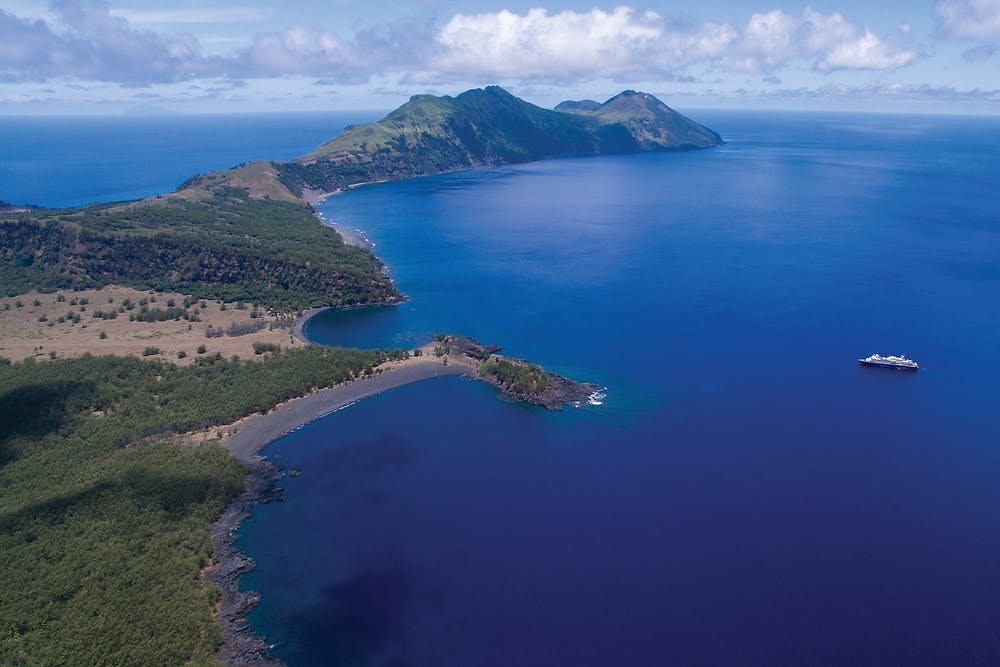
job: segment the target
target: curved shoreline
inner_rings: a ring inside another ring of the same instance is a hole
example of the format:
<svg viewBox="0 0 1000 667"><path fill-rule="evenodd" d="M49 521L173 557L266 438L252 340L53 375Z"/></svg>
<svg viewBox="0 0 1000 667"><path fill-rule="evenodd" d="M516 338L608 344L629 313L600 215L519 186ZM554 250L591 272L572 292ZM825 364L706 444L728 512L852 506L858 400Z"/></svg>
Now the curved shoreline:
<svg viewBox="0 0 1000 667"><path fill-rule="evenodd" d="M313 307L303 312L296 320L291 329L291 334L302 343L309 344L315 343L304 334L304 327L310 320L318 314L328 309L330 307Z"/></svg>
<svg viewBox="0 0 1000 667"><path fill-rule="evenodd" d="M312 210L314 215L323 225L332 229L337 232L345 243L371 250L375 247L374 243L364 235L363 231L359 229L350 229L333 221L327 219L317 207L330 197L345 192L341 189L331 192L303 189L302 198Z"/></svg>
<svg viewBox="0 0 1000 667"><path fill-rule="evenodd" d="M259 451L282 436L304 425L363 399L389 390L436 377L460 375L475 378L475 369L470 366L454 363L446 365L434 357L418 357L412 358L370 377L356 379L334 387L322 389L312 394L292 400L266 414L252 416L242 421L237 429L223 444L238 459L246 463L255 462Z"/></svg>
<svg viewBox="0 0 1000 667"><path fill-rule="evenodd" d="M237 423L223 444L232 455L247 465L246 490L232 502L212 525L211 534L217 562L204 570L204 576L218 585L221 592L216 615L224 640L217 650L216 658L228 665L257 665L280 666L285 664L269 654L270 646L248 625L247 616L261 598L255 591L239 591L239 578L257 567L255 561L235 547L240 525L249 517L253 504L281 500L281 489L276 484L284 475L280 468L259 454L260 450L290 432L365 398L396 388L436 377L453 376L476 377L475 367L462 363L447 363L429 354L399 362L371 377L357 379L292 400L267 413L252 416ZM312 316L324 308L312 309L297 320L295 335L308 342L300 328Z"/></svg>

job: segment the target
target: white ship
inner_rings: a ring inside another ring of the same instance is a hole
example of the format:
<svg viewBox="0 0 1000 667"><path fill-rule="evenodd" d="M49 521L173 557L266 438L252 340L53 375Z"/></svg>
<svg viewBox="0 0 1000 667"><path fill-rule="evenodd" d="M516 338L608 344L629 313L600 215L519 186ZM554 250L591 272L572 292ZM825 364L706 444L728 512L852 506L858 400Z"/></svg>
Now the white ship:
<svg viewBox="0 0 1000 667"><path fill-rule="evenodd" d="M918 370L919 366L917 362L907 358L903 355L896 356L892 355L884 357L878 354L874 354L870 356L857 361L864 365L895 368L905 370Z"/></svg>

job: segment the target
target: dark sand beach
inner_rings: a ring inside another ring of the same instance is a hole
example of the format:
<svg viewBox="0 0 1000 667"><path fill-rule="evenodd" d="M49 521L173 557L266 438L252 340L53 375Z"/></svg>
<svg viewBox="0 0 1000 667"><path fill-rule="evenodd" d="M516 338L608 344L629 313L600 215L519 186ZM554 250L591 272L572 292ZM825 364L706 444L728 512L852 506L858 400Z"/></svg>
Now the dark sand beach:
<svg viewBox="0 0 1000 667"><path fill-rule="evenodd" d="M312 421L367 397L401 386L440 376L457 375L476 377L475 367L455 358L447 364L432 355L429 348L423 356L392 363L372 377L359 379L290 401L268 413L247 418L227 429L230 433L223 443L231 453L250 467L245 490L212 526L212 538L218 561L205 570L205 577L220 586L221 594L217 615L225 639L216 656L227 665L283 665L269 654L267 644L249 628L246 617L260 599L256 591L240 592L238 585L240 576L255 569L255 562L233 546L239 525L248 515L253 503L280 500L282 491L276 484L284 474L279 468L257 454L260 450L283 435ZM318 309L313 309L296 322L294 334L304 340L302 326Z"/></svg>
<svg viewBox="0 0 1000 667"><path fill-rule="evenodd" d="M474 377L475 371L472 367L458 363L443 364L441 360L433 357L418 357L410 359L369 378L359 379L294 400L266 414L253 416L241 422L234 434L225 441L225 446L240 460L249 463L253 461L257 452L271 442L288 432L305 424L364 398L398 387L431 378L448 375L462 375Z"/></svg>
<svg viewBox="0 0 1000 667"><path fill-rule="evenodd" d="M308 310L298 317L292 327L291 332L294 337L304 343L310 344L312 342L304 334L304 327L309 320L317 314L328 309L325 307L316 307Z"/></svg>

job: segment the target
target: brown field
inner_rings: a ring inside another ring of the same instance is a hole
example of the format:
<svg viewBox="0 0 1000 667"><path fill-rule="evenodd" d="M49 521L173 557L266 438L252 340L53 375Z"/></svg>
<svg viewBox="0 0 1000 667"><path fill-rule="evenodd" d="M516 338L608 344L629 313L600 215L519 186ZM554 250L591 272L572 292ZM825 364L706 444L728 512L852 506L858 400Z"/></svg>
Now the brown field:
<svg viewBox="0 0 1000 667"><path fill-rule="evenodd" d="M183 319L160 322L129 322L129 315L137 313L139 308L119 314L116 319L100 319L93 317L96 311L106 312L119 308L127 298L137 305L142 299L156 299L148 304L149 308L166 309L171 298L177 307L182 307L185 294L145 291L122 287L107 287L99 290L66 291L47 294L29 293L15 297L0 297L0 357L16 360L28 358L49 359L54 352L58 358L80 356L86 353L142 356L147 348L158 347L159 353L147 357L185 364L192 362L200 345L204 345L208 354L218 352L225 356L253 357L253 342L278 344L283 348L301 345L288 328L267 328L251 334L208 338L205 334L207 327L223 328L235 323L251 322L252 307L249 303L243 311L236 308L237 304L228 303L224 312L219 301L201 300L188 310L197 313L200 321L190 322ZM260 319L270 325L277 319L264 313ZM79 324L65 317L71 312L79 316ZM24 305L16 307L18 300Z"/></svg>

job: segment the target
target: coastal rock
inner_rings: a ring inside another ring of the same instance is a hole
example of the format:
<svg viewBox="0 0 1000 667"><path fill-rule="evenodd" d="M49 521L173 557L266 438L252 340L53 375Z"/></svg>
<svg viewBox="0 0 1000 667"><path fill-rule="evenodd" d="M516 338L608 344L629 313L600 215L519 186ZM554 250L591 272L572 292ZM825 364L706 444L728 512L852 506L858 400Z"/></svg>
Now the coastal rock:
<svg viewBox="0 0 1000 667"><path fill-rule="evenodd" d="M251 665L265 667L281 667L285 664L268 653L269 647L264 639L255 634L245 618L258 603L261 596L253 591L242 592L238 587L239 578L257 567L255 561L234 547L238 525L247 517L254 502L266 502L281 493L274 483L282 475L276 466L264 460L258 460L252 463L246 481L246 490L232 503L212 526L212 539L217 562L204 571L203 576L217 585L221 592L216 614L224 639L216 654L217 659L227 665Z"/></svg>
<svg viewBox="0 0 1000 667"><path fill-rule="evenodd" d="M604 388L593 383L581 382L559 375L523 360L496 354L501 348L494 345L484 345L472 338L440 333L435 339L435 354L442 356L458 357L460 362L475 367L479 379L495 387L503 394L519 401L543 407L549 410L560 410L566 405L580 405L590 402L592 397L602 392Z"/></svg>

